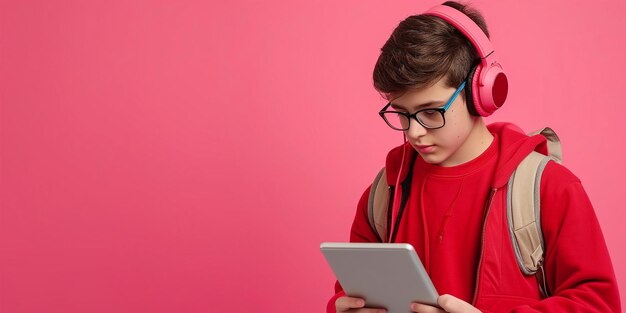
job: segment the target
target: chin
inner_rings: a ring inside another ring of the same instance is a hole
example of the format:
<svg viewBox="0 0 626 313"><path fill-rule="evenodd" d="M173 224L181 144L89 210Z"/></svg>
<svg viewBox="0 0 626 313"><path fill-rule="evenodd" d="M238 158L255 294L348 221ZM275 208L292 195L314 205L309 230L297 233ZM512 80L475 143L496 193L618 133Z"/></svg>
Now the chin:
<svg viewBox="0 0 626 313"><path fill-rule="evenodd" d="M432 154L428 154L422 155L420 153L420 155L425 162L433 165L437 165L441 164L444 160L440 157L436 155Z"/></svg>

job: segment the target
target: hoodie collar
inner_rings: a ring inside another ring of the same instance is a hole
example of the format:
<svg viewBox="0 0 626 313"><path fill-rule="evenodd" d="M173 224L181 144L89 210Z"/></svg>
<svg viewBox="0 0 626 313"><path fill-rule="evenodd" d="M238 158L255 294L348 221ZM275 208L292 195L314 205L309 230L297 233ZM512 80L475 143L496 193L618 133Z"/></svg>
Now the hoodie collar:
<svg viewBox="0 0 626 313"><path fill-rule="evenodd" d="M500 188L507 184L510 177L513 172L524 158L533 151L548 155L546 138L541 135L527 136L517 125L510 123L495 123L487 126L488 129L498 140L499 157L497 162L496 169L491 185L495 188ZM387 183L391 186L395 186L403 155L403 148L405 154L402 169L402 173L400 173L400 181L404 181L409 171L409 167L413 164L413 158L419 157L408 141L403 144L394 148L388 153L386 161L387 175Z"/></svg>

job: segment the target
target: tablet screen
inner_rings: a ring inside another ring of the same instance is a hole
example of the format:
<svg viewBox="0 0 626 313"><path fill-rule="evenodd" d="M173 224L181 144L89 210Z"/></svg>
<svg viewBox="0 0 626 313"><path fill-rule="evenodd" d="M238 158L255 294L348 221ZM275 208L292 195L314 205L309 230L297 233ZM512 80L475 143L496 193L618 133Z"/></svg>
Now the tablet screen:
<svg viewBox="0 0 626 313"><path fill-rule="evenodd" d="M363 298L366 302L366 307L373 308L386 308L390 313L399 312L410 312L410 302L418 302L438 307L437 302L438 294L417 255L414 249L410 244L396 243L321 243L321 250L339 282L348 296Z"/></svg>

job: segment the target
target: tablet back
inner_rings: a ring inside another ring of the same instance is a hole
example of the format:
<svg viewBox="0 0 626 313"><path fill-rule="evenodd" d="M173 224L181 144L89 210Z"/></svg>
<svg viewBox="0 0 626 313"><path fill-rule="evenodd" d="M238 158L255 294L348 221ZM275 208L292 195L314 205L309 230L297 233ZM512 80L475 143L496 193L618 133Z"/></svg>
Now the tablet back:
<svg viewBox="0 0 626 313"><path fill-rule="evenodd" d="M375 308L386 308L388 312L410 312L410 302L417 302L437 306L438 294L411 244L381 243L321 243L321 250L347 295L366 299L366 307Z"/></svg>

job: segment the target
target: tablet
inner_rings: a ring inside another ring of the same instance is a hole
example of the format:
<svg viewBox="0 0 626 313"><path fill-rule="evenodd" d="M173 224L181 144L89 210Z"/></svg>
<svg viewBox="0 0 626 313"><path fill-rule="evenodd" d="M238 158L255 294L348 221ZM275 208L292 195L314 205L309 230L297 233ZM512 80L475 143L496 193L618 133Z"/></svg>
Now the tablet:
<svg viewBox="0 0 626 313"><path fill-rule="evenodd" d="M414 249L410 244L396 243L329 243L321 243L321 250L332 270L348 296L363 298L366 302L366 307L375 308L385 308L389 313L404 312L410 312L410 302L417 302L439 307L437 303L438 294L417 255Z"/></svg>

